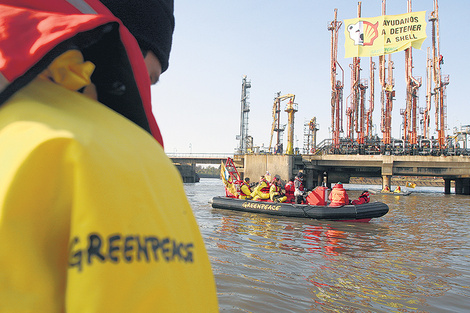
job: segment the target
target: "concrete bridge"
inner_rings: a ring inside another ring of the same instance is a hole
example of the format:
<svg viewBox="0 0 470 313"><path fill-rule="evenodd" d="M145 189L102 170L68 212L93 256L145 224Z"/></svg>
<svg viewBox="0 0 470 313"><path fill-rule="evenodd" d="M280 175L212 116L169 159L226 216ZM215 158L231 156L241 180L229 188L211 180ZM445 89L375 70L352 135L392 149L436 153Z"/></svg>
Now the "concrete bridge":
<svg viewBox="0 0 470 313"><path fill-rule="evenodd" d="M167 153L167 155L173 162L179 171L182 177L184 183L194 183L199 181L199 177L196 172L196 165L204 164L215 165L217 166L226 161L228 157L233 158L234 154L224 154L212 153L204 154L200 153L200 154Z"/></svg>
<svg viewBox="0 0 470 313"><path fill-rule="evenodd" d="M274 155L270 154L224 155L219 154L205 155L170 155L174 163L201 164L219 164L228 157L232 157L242 176L255 179L269 171L272 175L279 174L283 180L287 180L299 171L303 171L306 178L306 186L310 189L325 182L329 185L338 181L349 183L350 177L381 177L383 185L391 186L391 176L416 176L443 177L445 184L445 193L451 193L451 181L455 181L455 193L470 195L470 156L421 156L371 155Z"/></svg>
<svg viewBox="0 0 470 313"><path fill-rule="evenodd" d="M390 186L391 176L418 176L443 177L445 184L445 193L450 193L451 181L455 181L455 193L470 195L470 157L466 156L398 156L376 155L286 155L244 155L243 160L243 174L249 177L258 177L268 171L272 174L279 174L284 180L294 175L299 171L303 171L307 179L307 189L312 188L325 182L329 185L339 181L349 183L350 177L382 177L382 184Z"/></svg>
<svg viewBox="0 0 470 313"><path fill-rule="evenodd" d="M189 164L193 165L200 164L205 164L220 165L222 161L225 162L228 157L233 158L234 154L210 153L199 153L195 154L189 153L190 154L178 153L167 153L167 156L174 162L172 163Z"/></svg>

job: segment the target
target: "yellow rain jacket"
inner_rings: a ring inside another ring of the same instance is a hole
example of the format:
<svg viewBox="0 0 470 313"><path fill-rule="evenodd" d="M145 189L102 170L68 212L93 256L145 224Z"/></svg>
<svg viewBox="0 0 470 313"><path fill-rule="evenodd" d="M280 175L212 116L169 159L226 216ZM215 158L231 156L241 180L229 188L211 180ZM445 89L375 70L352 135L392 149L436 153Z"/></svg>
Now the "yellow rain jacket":
<svg viewBox="0 0 470 313"><path fill-rule="evenodd" d="M55 74L46 72L15 94L0 109L0 312L213 312L218 310L215 285L208 256L194 216L185 195L180 175L166 156L161 146L143 129L105 106L75 91L68 90L70 76L58 78L66 88L50 81ZM63 74L67 76L69 70L85 77L90 70L90 63L78 68L71 66Z"/></svg>

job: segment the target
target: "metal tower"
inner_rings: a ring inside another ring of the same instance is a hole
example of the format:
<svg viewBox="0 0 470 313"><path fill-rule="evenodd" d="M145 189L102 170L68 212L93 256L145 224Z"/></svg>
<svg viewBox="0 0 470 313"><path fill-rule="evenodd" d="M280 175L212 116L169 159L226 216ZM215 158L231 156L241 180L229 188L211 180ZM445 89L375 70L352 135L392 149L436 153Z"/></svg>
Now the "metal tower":
<svg viewBox="0 0 470 313"><path fill-rule="evenodd" d="M342 116L343 112L343 98L344 76L344 71L337 60L338 44L338 35L342 22L337 20L337 10L335 8L334 19L328 26L328 30L331 31L331 78L331 127L333 146L335 150L339 150L340 146L340 133L343 132ZM342 72L342 80L337 80L337 65Z"/></svg>
<svg viewBox="0 0 470 313"><path fill-rule="evenodd" d="M434 89L435 117L436 129L438 136L438 146L441 151L446 147L446 136L445 132L446 128L446 109L445 96L446 87L449 83L449 77L448 75L443 78L441 72L441 64L443 64L443 58L440 52L439 29L438 4L437 0L434 0L434 9L429 19L432 23L432 54Z"/></svg>
<svg viewBox="0 0 470 313"><path fill-rule="evenodd" d="M285 128L285 125L281 126L280 121L280 114L281 110L280 106L281 102L281 92L277 92L277 96L274 99L273 107L272 112L273 122L271 132L271 137L269 145L269 150L271 153L272 142L273 144L273 136L275 131L277 135L277 137L274 149L274 153L277 154L282 154L283 150L282 143L282 134Z"/></svg>
<svg viewBox="0 0 470 313"><path fill-rule="evenodd" d="M286 108L285 112L288 112L289 124L288 128L288 148L289 146L289 141L292 141L291 145L293 148L293 115L291 118L290 114L293 112L288 111L289 104L293 102L296 96L292 94L288 94L281 96L279 91L274 99L272 114L273 118L273 122L271 130L271 137L269 147L269 152L271 150L273 139L274 132L278 133L277 134L277 138L274 153L278 154L282 154L283 150L282 141L282 133L284 132L286 124L281 126L280 122L281 102L285 100L289 100L289 103ZM294 114L297 110L296 107ZM290 124L291 122L292 126Z"/></svg>
<svg viewBox="0 0 470 313"><path fill-rule="evenodd" d="M316 150L316 145L317 131L319 130L319 126L316 121L316 117L314 117L308 122L304 123L304 142L303 153L306 154L314 154Z"/></svg>
<svg viewBox="0 0 470 313"><path fill-rule="evenodd" d="M347 119L347 138L352 141L354 140L355 136L354 137L355 131L359 133L358 143L363 145L363 132L361 136L360 131L361 125L363 126L364 109L363 111L365 90L365 86L361 80L360 75L361 67L360 63L361 61L360 57L353 57L353 62L350 66L351 70L351 92L349 96L349 106L346 111ZM358 2L357 18L361 18L361 2Z"/></svg>
<svg viewBox="0 0 470 313"><path fill-rule="evenodd" d="M379 77L380 83L382 87L381 98L381 129L383 136L382 141L385 147L385 150L389 150L391 146L391 122L392 116L393 102L395 94L394 87L394 81L393 74L394 64L391 58L391 54L388 54L388 75L386 75L385 59L385 55L379 56ZM382 15L386 15L386 5L385 0L382 0Z"/></svg>
<svg viewBox="0 0 470 313"><path fill-rule="evenodd" d="M410 144L413 155L418 148L418 90L422 83L421 77L414 77L412 72L413 66L412 47L405 49L406 92L406 108L400 112L403 116L403 138L406 143ZM412 12L411 5L411 0L408 0L407 9L408 13Z"/></svg>
<svg viewBox="0 0 470 313"><path fill-rule="evenodd" d="M291 96L285 110L288 114L288 127L287 134L288 136L287 141L287 145L285 154L292 155L294 154L294 115L298 110L298 106L294 101L294 95L291 95Z"/></svg>
<svg viewBox="0 0 470 313"><path fill-rule="evenodd" d="M372 138L373 124L372 116L374 109L374 105L375 83L375 71L376 67L372 57L370 57L370 89L369 108L366 113L366 125L365 136L368 140Z"/></svg>
<svg viewBox="0 0 470 313"><path fill-rule="evenodd" d="M430 116L432 96L432 81L433 73L432 75L433 67L433 62L430 56L430 49L428 46L427 51L426 74L426 106L423 112L423 139L430 139Z"/></svg>
<svg viewBox="0 0 470 313"><path fill-rule="evenodd" d="M236 137L240 140L238 152L240 154L246 154L249 149L251 149L252 141L250 136L248 136L248 114L250 110L249 106L249 102L247 100L249 97L249 88L251 88L251 81L248 81L246 75L244 75L242 80L241 103L240 131L240 135Z"/></svg>

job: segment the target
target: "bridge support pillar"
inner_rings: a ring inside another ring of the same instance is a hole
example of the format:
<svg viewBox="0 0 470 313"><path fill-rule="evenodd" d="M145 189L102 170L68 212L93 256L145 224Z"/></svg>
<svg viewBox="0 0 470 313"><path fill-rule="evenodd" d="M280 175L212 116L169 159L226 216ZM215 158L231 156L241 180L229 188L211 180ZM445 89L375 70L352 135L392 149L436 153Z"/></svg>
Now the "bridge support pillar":
<svg viewBox="0 0 470 313"><path fill-rule="evenodd" d="M461 180L463 181L462 184L462 194L466 195L470 195L470 179L466 178Z"/></svg>
<svg viewBox="0 0 470 313"><path fill-rule="evenodd" d="M444 179L444 193L446 194L450 194L451 192L451 180L449 179Z"/></svg>
<svg viewBox="0 0 470 313"><path fill-rule="evenodd" d="M382 189L386 186L388 186L391 190L391 178L393 174L393 164L394 160L392 156L383 156L383 160L381 172L382 176Z"/></svg>
<svg viewBox="0 0 470 313"><path fill-rule="evenodd" d="M393 176L389 175L383 175L382 178L382 189L386 186L388 186L391 190L391 177Z"/></svg>
<svg viewBox="0 0 470 313"><path fill-rule="evenodd" d="M459 179L455 179L455 193L458 194L463 194L463 179L457 178Z"/></svg>
<svg viewBox="0 0 470 313"><path fill-rule="evenodd" d="M317 175L317 179L316 186L322 186L323 180L323 172L318 172Z"/></svg>

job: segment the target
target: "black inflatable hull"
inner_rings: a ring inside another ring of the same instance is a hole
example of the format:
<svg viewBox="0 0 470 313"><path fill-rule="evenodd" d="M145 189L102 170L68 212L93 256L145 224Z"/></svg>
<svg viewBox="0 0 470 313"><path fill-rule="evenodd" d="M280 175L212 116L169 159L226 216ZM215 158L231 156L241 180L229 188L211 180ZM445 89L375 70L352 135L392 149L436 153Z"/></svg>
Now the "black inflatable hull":
<svg viewBox="0 0 470 313"><path fill-rule="evenodd" d="M367 221L373 218L377 218L383 216L388 213L389 209L386 204L379 202L375 202L358 205L347 205L340 207L317 206L297 204L283 203L264 202L223 197L214 197L211 202L213 208L232 210L256 213L261 213L280 216L317 219L334 220L356 220Z"/></svg>

